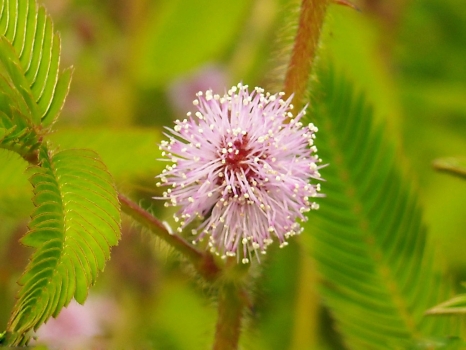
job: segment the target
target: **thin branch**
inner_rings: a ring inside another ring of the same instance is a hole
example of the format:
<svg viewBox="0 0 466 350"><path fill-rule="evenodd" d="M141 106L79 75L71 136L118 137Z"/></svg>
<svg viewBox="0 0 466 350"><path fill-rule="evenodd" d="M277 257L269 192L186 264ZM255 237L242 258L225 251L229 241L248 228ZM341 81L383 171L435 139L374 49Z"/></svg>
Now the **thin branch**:
<svg viewBox="0 0 466 350"><path fill-rule="evenodd" d="M219 272L219 268L215 262L212 255L208 252L203 252L198 249L181 237L175 234L171 234L163 224L161 221L122 194L118 194L118 197L121 204L122 211L147 228L174 248L181 253L192 262L197 271L207 280L214 280L217 276Z"/></svg>
<svg viewBox="0 0 466 350"><path fill-rule="evenodd" d="M433 162L433 166L436 170L454 175L461 178L466 179L466 157L451 157L445 158L438 159Z"/></svg>

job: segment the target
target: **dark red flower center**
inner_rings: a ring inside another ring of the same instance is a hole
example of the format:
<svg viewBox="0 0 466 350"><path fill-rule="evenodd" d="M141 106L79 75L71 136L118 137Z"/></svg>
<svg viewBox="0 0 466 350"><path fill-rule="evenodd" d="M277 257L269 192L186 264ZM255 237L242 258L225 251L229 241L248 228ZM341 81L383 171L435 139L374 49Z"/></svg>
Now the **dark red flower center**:
<svg viewBox="0 0 466 350"><path fill-rule="evenodd" d="M264 159L268 156L259 150L251 146L248 135L246 134L233 141L223 143L220 148L219 155L224 161L223 167L224 169L224 174L233 172L245 175L246 180L249 184L256 183L260 183L261 179L251 166L251 161L256 158ZM216 180L218 185L223 184L224 179L220 177Z"/></svg>
<svg viewBox="0 0 466 350"><path fill-rule="evenodd" d="M251 150L248 146L249 141L247 137L243 136L242 138L234 141L231 147L226 146L227 152L225 159L227 167L234 171L238 171L242 170L246 173L248 170L247 160L252 156L255 156L251 154Z"/></svg>

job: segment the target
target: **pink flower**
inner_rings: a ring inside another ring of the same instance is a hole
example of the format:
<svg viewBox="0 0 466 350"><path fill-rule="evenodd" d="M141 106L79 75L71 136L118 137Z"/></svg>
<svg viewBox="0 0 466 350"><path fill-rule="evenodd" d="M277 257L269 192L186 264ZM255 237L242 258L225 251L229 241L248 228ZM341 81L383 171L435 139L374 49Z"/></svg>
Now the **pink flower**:
<svg viewBox="0 0 466 350"><path fill-rule="evenodd" d="M33 342L33 345L41 344L45 344L52 349L85 349L94 348L96 338L104 336L106 327L110 326L118 318L119 310L113 300L100 297L92 297L91 295L84 305L80 305L73 299L68 306L62 310L56 319L51 318L39 328L36 334L38 340Z"/></svg>
<svg viewBox="0 0 466 350"><path fill-rule="evenodd" d="M195 231L194 243L208 236L210 250L223 257L236 256L244 263L248 263L252 255L258 252L265 253L267 246L277 239L282 247L287 244L286 240L291 236L301 233L302 229L297 220L306 221L305 213L319 206L309 199L319 196L320 184L309 184L310 179L320 179L317 150L313 144L317 129L312 123L305 127L300 121L305 114L304 110L293 117L291 99L282 100L283 93L272 95L257 87L250 93L247 87L239 83L222 96L213 94L212 90L198 93L193 103L197 109L193 116L190 111L184 121L175 120L175 126L166 136L170 139L161 143L162 155L172 162L159 176L161 180L157 185L169 186L162 196L167 199L166 206L180 206L180 210L175 216L175 221L179 222L179 232L197 217L203 221Z"/></svg>

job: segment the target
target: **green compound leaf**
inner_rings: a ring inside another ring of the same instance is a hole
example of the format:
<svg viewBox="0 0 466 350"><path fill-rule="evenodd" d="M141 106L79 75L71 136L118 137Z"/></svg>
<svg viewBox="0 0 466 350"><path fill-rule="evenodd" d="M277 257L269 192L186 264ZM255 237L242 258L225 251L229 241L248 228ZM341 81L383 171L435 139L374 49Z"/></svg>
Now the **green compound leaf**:
<svg viewBox="0 0 466 350"><path fill-rule="evenodd" d="M39 141L39 137L35 131L35 127L31 118L30 105L34 105L31 98L26 94L24 97L19 90L15 88L15 82L11 79L11 75L7 70L16 66L8 65L11 61L4 62L3 58L7 57L7 55L11 53L8 44L3 37L0 37L0 131L0 147L17 152L22 155L28 154L38 147Z"/></svg>
<svg viewBox="0 0 466 350"><path fill-rule="evenodd" d="M120 224L119 203L112 179L97 154L89 150L67 150L55 153L42 146L40 150L40 166L34 166L28 169L34 190L33 201L36 207L33 213L28 233L22 238L22 243L36 249L19 283L21 287L16 304L9 322L6 337L10 346L26 345L28 338L27 331L37 328L51 316L56 317L61 309L68 304L73 297L81 304L85 301L89 287L95 283L98 272L103 270L110 255L110 248L118 243L120 235Z"/></svg>
<svg viewBox="0 0 466 350"><path fill-rule="evenodd" d="M12 119L15 119L15 113L20 113L31 125L46 127L51 126L58 116L68 92L71 75L71 69L60 72L59 66L61 46L58 34L54 33L52 21L43 7L38 7L35 0L0 0L0 79L2 83L1 90L7 99L2 101L0 110Z"/></svg>
<svg viewBox="0 0 466 350"><path fill-rule="evenodd" d="M345 342L350 349L404 349L413 344L429 343L430 339L445 338L456 335L450 318L437 318L425 315L426 310L446 299L449 294L448 284L442 277L442 272L434 266L432 247L426 244L426 231L414 192L397 167L397 157L382 128L372 125L373 112L362 95L356 94L349 82L338 78L331 71L321 74L320 96L316 99L313 114L320 131L318 137L319 155L329 166L320 171L326 180L322 185L326 198L321 200L321 209L311 215L306 229L311 233L307 238L323 279L322 294L334 317Z"/></svg>

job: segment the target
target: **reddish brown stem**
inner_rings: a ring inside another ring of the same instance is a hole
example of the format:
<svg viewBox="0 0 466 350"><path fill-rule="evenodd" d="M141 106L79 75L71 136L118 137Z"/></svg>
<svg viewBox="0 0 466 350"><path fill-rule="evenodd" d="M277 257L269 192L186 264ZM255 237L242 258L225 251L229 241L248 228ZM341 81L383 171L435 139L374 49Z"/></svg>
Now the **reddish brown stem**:
<svg viewBox="0 0 466 350"><path fill-rule="evenodd" d="M321 31L327 7L331 0L302 0L300 15L297 33L295 39L291 57L287 70L285 78L284 87L285 96L288 97L294 93L293 103L300 109L305 95L312 65L316 55Z"/></svg>
<svg viewBox="0 0 466 350"><path fill-rule="evenodd" d="M202 252L178 235L170 233L160 220L120 193L118 197L121 205L122 211L129 215L135 220L150 230L182 254L191 261L198 272L207 280L214 280L217 276L219 272L219 268L216 264L211 254L207 252Z"/></svg>
<svg viewBox="0 0 466 350"><path fill-rule="evenodd" d="M215 350L237 350L238 348L241 331L241 325L243 318L244 309L251 307L246 281L248 280L250 264L238 264L236 258L230 256L226 261L223 269L218 291L218 315L216 327L215 338L213 348Z"/></svg>
<svg viewBox="0 0 466 350"><path fill-rule="evenodd" d="M237 350L238 348L241 329L241 324L243 317L244 308L247 303L247 293L239 286L233 283L226 283L219 289L218 304L218 316L213 350Z"/></svg>

